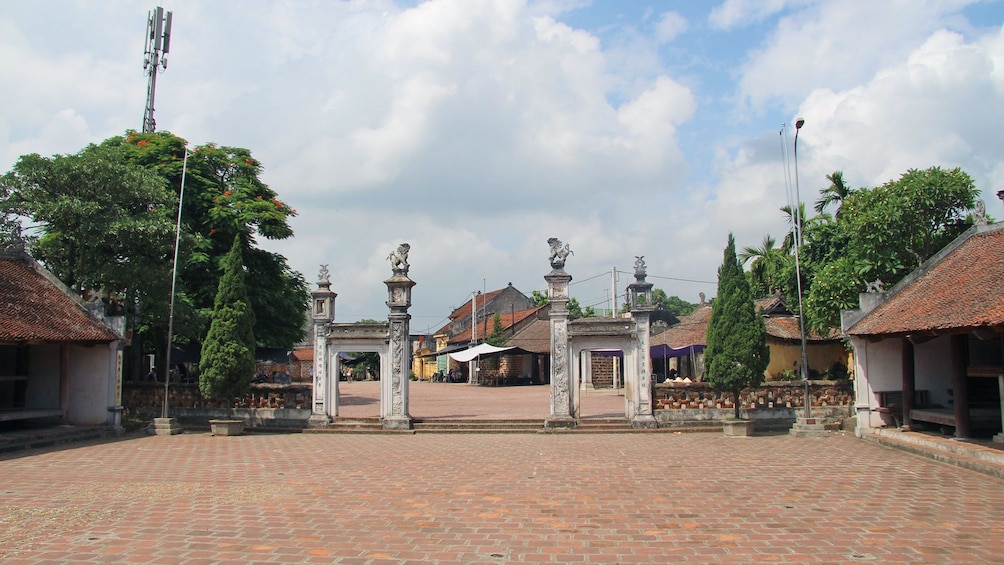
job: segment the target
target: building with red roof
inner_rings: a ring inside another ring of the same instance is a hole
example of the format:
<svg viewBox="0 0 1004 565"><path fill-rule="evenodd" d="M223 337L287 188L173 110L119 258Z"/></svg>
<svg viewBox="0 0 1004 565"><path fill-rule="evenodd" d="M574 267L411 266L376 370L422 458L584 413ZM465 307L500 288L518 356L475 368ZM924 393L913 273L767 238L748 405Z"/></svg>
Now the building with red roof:
<svg viewBox="0 0 1004 565"><path fill-rule="evenodd" d="M33 419L47 419L73 425L118 425L121 390L120 374L122 335L122 318L105 319L102 302L86 303L22 250L0 252L0 422Z"/></svg>
<svg viewBox="0 0 1004 565"><path fill-rule="evenodd" d="M972 227L888 291L876 288L861 295L860 309L843 312L842 326L854 349L858 427L860 434L874 428L903 425L907 429L921 425L943 426L962 438L997 434L997 441L1004 442L1001 417L1004 386L1004 222Z"/></svg>

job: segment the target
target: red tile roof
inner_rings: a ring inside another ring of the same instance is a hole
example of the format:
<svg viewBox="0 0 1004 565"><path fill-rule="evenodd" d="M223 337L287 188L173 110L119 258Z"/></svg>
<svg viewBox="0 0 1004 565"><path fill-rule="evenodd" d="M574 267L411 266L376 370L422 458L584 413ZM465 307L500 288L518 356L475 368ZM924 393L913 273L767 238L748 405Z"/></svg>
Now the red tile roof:
<svg viewBox="0 0 1004 565"><path fill-rule="evenodd" d="M306 348L304 349L297 349L293 350L293 355L295 359L302 362L305 361L313 361L313 348Z"/></svg>
<svg viewBox="0 0 1004 565"><path fill-rule="evenodd" d="M849 335L889 335L962 333L982 328L1004 330L1004 222L970 230L890 290L884 302L865 315L845 332Z"/></svg>
<svg viewBox="0 0 1004 565"><path fill-rule="evenodd" d="M651 346L666 344L674 349L697 344L706 344L706 334L712 311L711 305L705 305L700 307L691 314L680 318L680 323L651 338ZM787 312L783 300L776 296L755 301L757 312L773 312L775 316L768 316L764 318L768 337L781 340L800 340L798 317ZM807 341L818 342L839 340L839 333L834 330L825 336L809 332L806 337Z"/></svg>
<svg viewBox="0 0 1004 565"><path fill-rule="evenodd" d="M68 295L65 287L47 277L42 268L27 255L5 252L0 255L0 343L58 343L81 342L109 342L119 339L118 335L106 325L89 314L79 300Z"/></svg>
<svg viewBox="0 0 1004 565"><path fill-rule="evenodd" d="M489 302L507 288L502 288L482 294L478 294L473 298L467 301L462 305L454 310L449 316L450 323L443 327L437 334L446 333L449 328L451 323L456 320L466 318L472 314L472 306L471 302L476 299L476 307L479 311L485 307Z"/></svg>
<svg viewBox="0 0 1004 565"><path fill-rule="evenodd" d="M689 315L680 317L680 323L670 327L665 331L651 338L650 346L665 345L674 348L679 348L697 344L706 344L706 330L713 310L709 304L699 307Z"/></svg>
<svg viewBox="0 0 1004 565"><path fill-rule="evenodd" d="M507 340L507 346L519 347L524 350L544 354L550 354L550 319L536 319L520 330L512 337Z"/></svg>
<svg viewBox="0 0 1004 565"><path fill-rule="evenodd" d="M509 330L512 326L537 313L543 306L506 314L500 313L500 317L502 326L505 330ZM478 320L477 337L479 341L483 341L492 331L494 324L494 316L488 316L486 320ZM449 338L449 343L466 343L471 341L472 335L471 327Z"/></svg>

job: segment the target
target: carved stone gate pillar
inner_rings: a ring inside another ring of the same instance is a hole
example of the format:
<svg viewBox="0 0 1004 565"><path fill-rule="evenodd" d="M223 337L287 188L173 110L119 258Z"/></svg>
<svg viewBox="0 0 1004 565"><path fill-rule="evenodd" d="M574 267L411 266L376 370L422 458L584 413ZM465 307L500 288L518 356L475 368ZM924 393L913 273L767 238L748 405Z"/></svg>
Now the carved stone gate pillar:
<svg viewBox="0 0 1004 565"><path fill-rule="evenodd" d="M410 315L408 311L411 304L411 290L416 283L407 276L409 268L407 257L410 246L404 242L389 257L392 266L393 276L385 281L388 290L389 324L389 351L390 365L389 378L381 381L381 416L384 429L406 430L411 429L412 420L409 414L408 399L409 375L412 363L412 353L410 343Z"/></svg>
<svg viewBox="0 0 1004 565"><path fill-rule="evenodd" d="M312 387L313 391L312 400L312 413L308 420L308 427L325 427L331 422L327 412L327 390L330 386L328 343L327 345L328 327L334 317L335 300L338 295L329 289L331 285L327 265L322 265L317 284L318 288L312 292L311 316L314 324L313 370Z"/></svg>
<svg viewBox="0 0 1004 565"><path fill-rule="evenodd" d="M548 284L548 294L550 305L550 348L551 352L550 375L550 392L551 408L550 415L545 421L545 428L575 428L576 422L572 404L572 376L569 364L568 312L567 305L569 298L568 286L572 278L564 269L565 258L572 253L567 244L563 245L557 238L549 238L551 272L544 277Z"/></svg>
<svg viewBox="0 0 1004 565"><path fill-rule="evenodd" d="M654 305L652 301L652 284L645 281L647 274L643 256L637 256L635 266L635 275L636 281L628 286L628 296L631 311L636 323L636 347L637 381L633 387L626 386L632 428L657 428L658 424L653 415L652 394L652 383L650 353L650 318Z"/></svg>

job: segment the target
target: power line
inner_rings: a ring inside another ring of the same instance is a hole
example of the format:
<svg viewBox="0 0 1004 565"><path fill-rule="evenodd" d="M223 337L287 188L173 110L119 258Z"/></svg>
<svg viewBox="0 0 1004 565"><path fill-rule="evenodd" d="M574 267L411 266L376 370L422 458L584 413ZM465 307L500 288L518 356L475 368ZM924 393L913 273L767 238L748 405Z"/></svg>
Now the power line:
<svg viewBox="0 0 1004 565"><path fill-rule="evenodd" d="M574 281L570 283L570 286L573 285L586 282L609 274L608 272L604 272L602 273L582 280Z"/></svg>
<svg viewBox="0 0 1004 565"><path fill-rule="evenodd" d="M661 276L649 274L647 276L650 278L687 282L707 284L717 284L717 281L712 281L689 279ZM621 274L633 275L633 272L616 271Z"/></svg>

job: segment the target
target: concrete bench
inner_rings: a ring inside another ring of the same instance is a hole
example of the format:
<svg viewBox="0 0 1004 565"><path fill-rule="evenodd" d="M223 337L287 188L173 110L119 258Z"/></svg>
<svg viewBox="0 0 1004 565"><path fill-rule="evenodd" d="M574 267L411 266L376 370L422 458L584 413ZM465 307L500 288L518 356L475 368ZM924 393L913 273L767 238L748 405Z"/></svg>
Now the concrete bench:
<svg viewBox="0 0 1004 565"><path fill-rule="evenodd" d="M896 427L900 427L904 418L903 407L903 392L900 390L896 391L878 391L879 406L872 410L881 414L888 414L893 420ZM929 406L929 391L925 390L914 390L914 407L920 407ZM914 412L911 411L911 418Z"/></svg>
<svg viewBox="0 0 1004 565"><path fill-rule="evenodd" d="M956 427L956 421L954 410L950 408L920 408L911 410L910 416L912 420L950 427ZM984 428L991 428L1001 423L1001 410L990 408L971 408L969 412L971 427L975 429Z"/></svg>
<svg viewBox="0 0 1004 565"><path fill-rule="evenodd" d="M10 409L8 410L0 410L0 422L25 420L38 418L59 417L63 416L63 411L60 409Z"/></svg>

